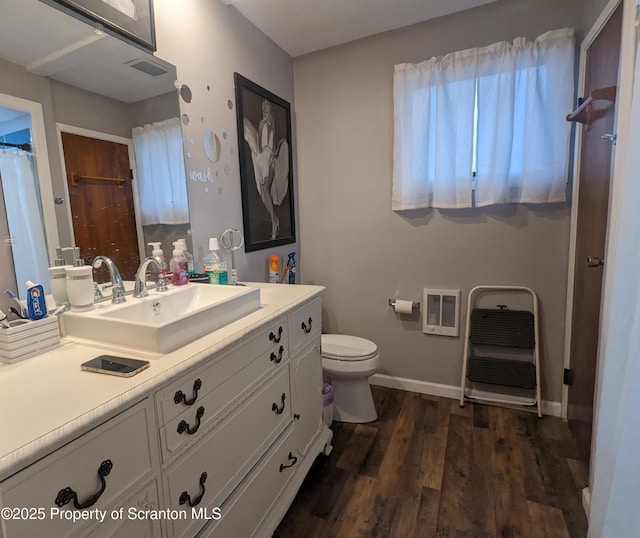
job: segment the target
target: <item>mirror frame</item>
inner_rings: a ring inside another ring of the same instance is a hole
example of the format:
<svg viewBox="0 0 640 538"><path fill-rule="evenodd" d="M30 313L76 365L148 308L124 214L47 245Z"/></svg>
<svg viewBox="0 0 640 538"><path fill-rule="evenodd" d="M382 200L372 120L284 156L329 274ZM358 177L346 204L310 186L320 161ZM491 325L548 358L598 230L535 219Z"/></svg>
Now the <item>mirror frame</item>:
<svg viewBox="0 0 640 538"><path fill-rule="evenodd" d="M35 157L36 169L40 194L42 216L47 247L47 255L49 263L56 258L55 249L59 244L59 237L55 212L51 173L44 119L43 108L41 103L6 94L0 92L0 106L22 111L31 114L32 151Z"/></svg>

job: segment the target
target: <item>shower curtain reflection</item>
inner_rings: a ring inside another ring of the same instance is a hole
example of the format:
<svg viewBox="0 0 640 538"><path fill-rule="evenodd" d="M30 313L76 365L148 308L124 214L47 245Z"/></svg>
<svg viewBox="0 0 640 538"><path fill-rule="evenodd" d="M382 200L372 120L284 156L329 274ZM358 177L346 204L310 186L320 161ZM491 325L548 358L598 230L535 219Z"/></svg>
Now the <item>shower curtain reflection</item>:
<svg viewBox="0 0 640 538"><path fill-rule="evenodd" d="M42 217L37 179L30 153L19 149L4 149L0 148L0 178L4 195L4 202L16 275L16 279L21 298L24 299L24 283L28 279L41 284L49 294L47 248Z"/></svg>

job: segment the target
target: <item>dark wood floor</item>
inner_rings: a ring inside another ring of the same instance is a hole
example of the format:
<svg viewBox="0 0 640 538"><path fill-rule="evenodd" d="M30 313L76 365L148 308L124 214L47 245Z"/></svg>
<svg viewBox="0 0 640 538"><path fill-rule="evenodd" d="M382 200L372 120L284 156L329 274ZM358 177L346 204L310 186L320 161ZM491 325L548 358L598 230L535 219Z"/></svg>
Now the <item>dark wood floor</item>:
<svg viewBox="0 0 640 538"><path fill-rule="evenodd" d="M461 410L457 401L372 386L379 417L376 422L358 425L333 422L334 450L329 457L319 456L287 514L274 534L276 538L426 537L437 536L448 537L585 538L588 524L581 503L581 490L587 483L585 464L577 459L574 443L566 423L555 417L539 419L533 413L477 404L467 404Z"/></svg>

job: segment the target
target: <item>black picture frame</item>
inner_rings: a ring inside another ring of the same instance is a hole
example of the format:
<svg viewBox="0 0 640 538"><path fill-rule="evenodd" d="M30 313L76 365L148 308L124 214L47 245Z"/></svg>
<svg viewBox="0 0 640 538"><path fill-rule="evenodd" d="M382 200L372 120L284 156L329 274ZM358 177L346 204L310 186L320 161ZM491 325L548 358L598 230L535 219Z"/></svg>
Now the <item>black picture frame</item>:
<svg viewBox="0 0 640 538"><path fill-rule="evenodd" d="M108 32L124 38L139 47L151 52L156 51L156 43L154 17L153 0L44 0L55 7L62 6L62 9L79 18L86 19L102 25L104 29Z"/></svg>
<svg viewBox="0 0 640 538"><path fill-rule="evenodd" d="M290 103L239 74L234 72L236 100L236 110L245 248L247 252L265 249L296 242L292 155Z"/></svg>

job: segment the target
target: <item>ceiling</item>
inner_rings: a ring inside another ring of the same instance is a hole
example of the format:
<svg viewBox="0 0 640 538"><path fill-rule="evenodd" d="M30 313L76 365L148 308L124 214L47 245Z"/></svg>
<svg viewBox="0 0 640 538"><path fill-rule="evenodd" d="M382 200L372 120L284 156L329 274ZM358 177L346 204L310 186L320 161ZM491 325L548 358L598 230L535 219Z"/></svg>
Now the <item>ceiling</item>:
<svg viewBox="0 0 640 538"><path fill-rule="evenodd" d="M91 25L37 0L1 0L0 35L0 58L25 67L28 72L38 75L50 77L61 82L128 103L135 102L172 91L176 76L174 66L102 31ZM141 61L145 61L165 72L154 77L130 66Z"/></svg>
<svg viewBox="0 0 640 538"><path fill-rule="evenodd" d="M291 56L295 57L345 43L368 36L414 24L492 2L496 0L267 0L222 0L226 5L231 5L236 9Z"/></svg>

